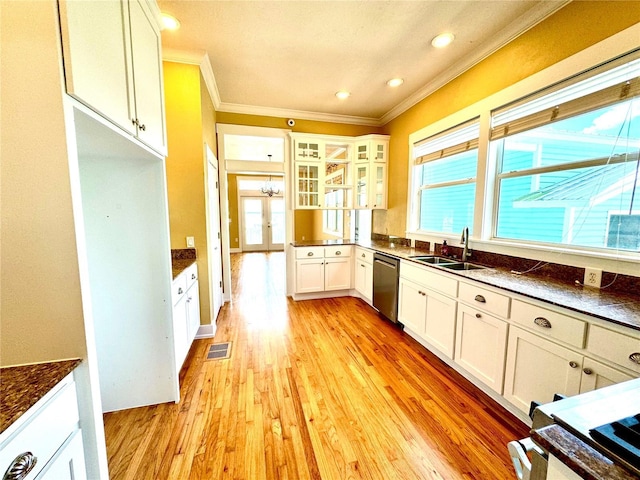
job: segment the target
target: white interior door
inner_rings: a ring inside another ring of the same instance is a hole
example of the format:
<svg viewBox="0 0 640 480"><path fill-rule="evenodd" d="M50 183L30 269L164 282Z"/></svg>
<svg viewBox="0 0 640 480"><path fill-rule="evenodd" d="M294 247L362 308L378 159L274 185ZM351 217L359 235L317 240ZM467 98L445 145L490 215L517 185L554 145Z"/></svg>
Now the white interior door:
<svg viewBox="0 0 640 480"><path fill-rule="evenodd" d="M207 160L207 189L208 195L207 230L209 250L208 254L209 262L210 280L211 312L211 324L215 325L218 313L223 303L221 242L220 221L219 189L218 176L218 161L208 145L205 145Z"/></svg>
<svg viewBox="0 0 640 480"><path fill-rule="evenodd" d="M240 200L241 208L241 238L242 250L246 252L257 251L272 251L284 249L285 224L285 216L284 199L280 197L241 196Z"/></svg>

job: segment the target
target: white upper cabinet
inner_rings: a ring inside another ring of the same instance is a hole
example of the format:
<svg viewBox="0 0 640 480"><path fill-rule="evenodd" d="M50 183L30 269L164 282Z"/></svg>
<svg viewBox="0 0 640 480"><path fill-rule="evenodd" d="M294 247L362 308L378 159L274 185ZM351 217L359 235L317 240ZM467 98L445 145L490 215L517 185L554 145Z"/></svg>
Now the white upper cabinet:
<svg viewBox="0 0 640 480"><path fill-rule="evenodd" d="M112 0L94 1L60 0L60 17L66 88L69 94L161 154L166 155L166 139L164 121L164 107L160 34L152 8L156 6L143 0Z"/></svg>

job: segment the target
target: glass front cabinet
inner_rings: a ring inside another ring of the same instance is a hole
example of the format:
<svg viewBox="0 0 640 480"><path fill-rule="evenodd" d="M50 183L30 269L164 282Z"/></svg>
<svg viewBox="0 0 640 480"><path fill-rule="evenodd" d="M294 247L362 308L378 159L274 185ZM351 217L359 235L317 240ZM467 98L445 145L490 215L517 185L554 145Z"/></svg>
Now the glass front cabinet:
<svg viewBox="0 0 640 480"><path fill-rule="evenodd" d="M380 135L369 135L362 137L342 137L291 133L293 153L293 168L295 185L294 192L294 209L385 209L387 205L387 176L388 136Z"/></svg>

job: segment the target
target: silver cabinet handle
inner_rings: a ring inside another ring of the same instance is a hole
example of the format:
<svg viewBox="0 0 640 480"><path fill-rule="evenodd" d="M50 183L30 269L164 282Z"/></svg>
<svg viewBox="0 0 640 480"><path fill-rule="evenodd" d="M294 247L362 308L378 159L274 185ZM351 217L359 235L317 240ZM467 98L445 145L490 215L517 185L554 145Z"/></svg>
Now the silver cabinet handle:
<svg viewBox="0 0 640 480"><path fill-rule="evenodd" d="M593 372L593 370L589 368L584 368L583 371L586 375L591 375Z"/></svg>
<svg viewBox="0 0 640 480"><path fill-rule="evenodd" d="M539 326L545 328L552 328L552 326L551 324L546 318L542 317L538 317L534 319L534 323Z"/></svg>
<svg viewBox="0 0 640 480"><path fill-rule="evenodd" d="M578 368L579 364L578 363L574 361L570 361L569 364L570 367L576 369L574 368Z"/></svg>
<svg viewBox="0 0 640 480"><path fill-rule="evenodd" d="M37 462L37 458L32 452L24 452L16 457L4 474L3 480L21 480L27 477L27 476L35 466Z"/></svg>
<svg viewBox="0 0 640 480"><path fill-rule="evenodd" d="M484 296L480 295L476 295L474 299L476 301L482 303L486 303L486 300Z"/></svg>
<svg viewBox="0 0 640 480"><path fill-rule="evenodd" d="M341 251L336 251L336 253L335 251L336 255L341 255Z"/></svg>
<svg viewBox="0 0 640 480"><path fill-rule="evenodd" d="M366 268L364 264L362 263L359 265L364 268Z"/></svg>
<svg viewBox="0 0 640 480"><path fill-rule="evenodd" d="M308 252L307 255L308 256L310 257L314 255L314 253L312 252Z"/></svg>
<svg viewBox="0 0 640 480"><path fill-rule="evenodd" d="M640 352L635 352L629 355L629 360L633 362L633 363L640 364Z"/></svg>
<svg viewBox="0 0 640 480"><path fill-rule="evenodd" d="M478 319L482 317L483 316L479 313L476 313L475 315L476 319L477 317Z"/></svg>
<svg viewBox="0 0 640 480"><path fill-rule="evenodd" d="M178 293L179 294L180 294L184 293L183 289L180 287L179 286Z"/></svg>
<svg viewBox="0 0 640 480"><path fill-rule="evenodd" d="M196 279L196 275L194 274L192 274L191 279L194 280Z"/></svg>
<svg viewBox="0 0 640 480"><path fill-rule="evenodd" d="M366 256L365 253L362 253L361 256L363 258L367 257Z"/></svg>

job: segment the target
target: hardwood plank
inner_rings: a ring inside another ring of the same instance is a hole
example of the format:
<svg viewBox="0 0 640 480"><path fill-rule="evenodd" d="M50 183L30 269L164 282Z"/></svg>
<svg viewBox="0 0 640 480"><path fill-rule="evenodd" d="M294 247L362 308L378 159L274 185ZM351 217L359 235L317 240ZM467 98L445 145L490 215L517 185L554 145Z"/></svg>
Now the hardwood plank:
<svg viewBox="0 0 640 480"><path fill-rule="evenodd" d="M284 295L284 257L283 253L232 254L232 301L219 312L216 338L195 341L181 373L181 404L166 404L111 413L104 416L111 479L266 479L318 480L323 479L513 479L514 475L505 443L528 435L528 428L390 322L384 321L365 302L351 297L295 302ZM232 341L231 357L223 360L205 360L210 344Z"/></svg>

